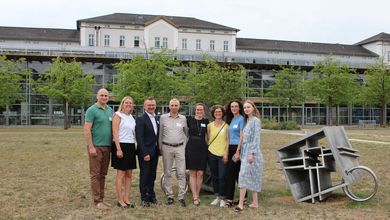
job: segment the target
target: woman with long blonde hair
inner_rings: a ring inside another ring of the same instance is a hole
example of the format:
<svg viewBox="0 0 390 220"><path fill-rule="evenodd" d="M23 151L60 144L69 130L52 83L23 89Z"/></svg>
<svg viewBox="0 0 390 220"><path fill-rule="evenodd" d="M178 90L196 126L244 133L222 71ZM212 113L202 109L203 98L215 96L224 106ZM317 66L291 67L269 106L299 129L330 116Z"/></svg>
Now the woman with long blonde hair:
<svg viewBox="0 0 390 220"><path fill-rule="evenodd" d="M259 208L258 199L258 194L261 190L263 169L263 156L260 149L260 142L261 122L259 118L259 112L255 105L252 101L248 100L243 104L244 110L246 123L243 131L243 135L240 139L240 153L241 165L239 174L238 185L240 189L240 195L239 204L235 208L235 212L241 212L244 206L243 204L245 195L247 190L252 191L252 203L248 206L251 208Z"/></svg>
<svg viewBox="0 0 390 220"><path fill-rule="evenodd" d="M129 96L125 96L122 100L118 109L115 113L112 120L112 130L114 142L112 149L112 167L117 170L115 182L116 189L118 202L116 206L123 208L134 208L134 204L130 203L130 196L132 177L132 170L136 168L136 160L135 137L135 120L132 115L134 104L133 99ZM122 189L122 185L123 181L125 184L123 195Z"/></svg>

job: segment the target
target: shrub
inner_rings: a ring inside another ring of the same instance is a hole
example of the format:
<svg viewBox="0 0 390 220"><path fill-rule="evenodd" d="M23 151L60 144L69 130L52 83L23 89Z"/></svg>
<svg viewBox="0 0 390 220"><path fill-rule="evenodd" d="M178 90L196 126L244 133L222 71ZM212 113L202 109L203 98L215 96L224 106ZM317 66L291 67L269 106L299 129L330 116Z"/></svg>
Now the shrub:
<svg viewBox="0 0 390 220"><path fill-rule="evenodd" d="M263 120L262 118L262 127L263 129L278 130L296 130L300 129L300 125L295 121L291 120L289 121L285 121L278 123L275 118L269 119L264 118Z"/></svg>

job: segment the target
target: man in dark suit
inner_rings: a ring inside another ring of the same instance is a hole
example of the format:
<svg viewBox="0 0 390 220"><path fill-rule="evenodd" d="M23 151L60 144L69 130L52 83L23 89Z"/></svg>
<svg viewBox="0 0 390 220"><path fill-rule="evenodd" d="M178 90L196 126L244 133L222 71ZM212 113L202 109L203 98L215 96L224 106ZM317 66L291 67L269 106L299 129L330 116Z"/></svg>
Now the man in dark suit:
<svg viewBox="0 0 390 220"><path fill-rule="evenodd" d="M143 207L147 207L151 204L158 204L154 190L154 184L156 177L156 173L159 153L158 140L159 125L157 119L155 118L156 100L152 97L148 97L144 102L144 114L136 119L136 138L137 142L138 158L140 170L140 182L139 186L141 195L141 204Z"/></svg>

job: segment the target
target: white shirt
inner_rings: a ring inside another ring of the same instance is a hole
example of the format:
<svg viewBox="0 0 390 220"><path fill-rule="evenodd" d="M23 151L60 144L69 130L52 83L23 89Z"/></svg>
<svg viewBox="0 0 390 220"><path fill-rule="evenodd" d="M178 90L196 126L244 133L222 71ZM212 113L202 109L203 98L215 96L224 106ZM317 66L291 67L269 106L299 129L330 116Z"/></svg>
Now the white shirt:
<svg viewBox="0 0 390 220"><path fill-rule="evenodd" d="M119 112L114 112L121 118L121 122L120 122L118 134L119 134L119 142L122 143L135 143L135 124L136 126L135 120L131 114L129 115Z"/></svg>
<svg viewBox="0 0 390 220"><path fill-rule="evenodd" d="M157 122L154 115L150 114L147 112L146 113L149 117L153 126L155 134L157 135Z"/></svg>

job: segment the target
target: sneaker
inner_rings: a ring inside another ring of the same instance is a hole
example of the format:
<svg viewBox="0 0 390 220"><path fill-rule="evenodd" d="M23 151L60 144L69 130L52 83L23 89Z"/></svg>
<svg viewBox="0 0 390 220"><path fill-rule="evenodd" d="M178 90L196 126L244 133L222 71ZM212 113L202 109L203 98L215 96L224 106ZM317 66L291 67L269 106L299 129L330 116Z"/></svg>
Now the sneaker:
<svg viewBox="0 0 390 220"><path fill-rule="evenodd" d="M109 210L110 208L103 203L101 202L97 204L96 203L96 208L100 210Z"/></svg>
<svg viewBox="0 0 390 220"><path fill-rule="evenodd" d="M209 204L213 205L217 205L221 202L220 201L219 197L216 198Z"/></svg>
<svg viewBox="0 0 390 220"><path fill-rule="evenodd" d="M168 199L167 197L166 205L172 205L174 203L174 199L170 197Z"/></svg>
<svg viewBox="0 0 390 220"><path fill-rule="evenodd" d="M179 199L180 207L186 207L186 204L184 199Z"/></svg>
<svg viewBox="0 0 390 220"><path fill-rule="evenodd" d="M227 203L222 199L221 198L219 205L222 209L225 205Z"/></svg>

